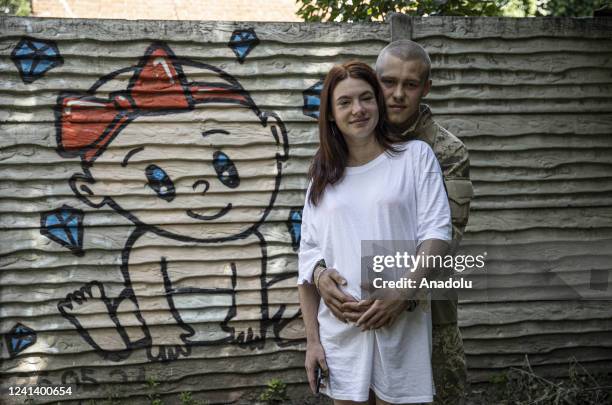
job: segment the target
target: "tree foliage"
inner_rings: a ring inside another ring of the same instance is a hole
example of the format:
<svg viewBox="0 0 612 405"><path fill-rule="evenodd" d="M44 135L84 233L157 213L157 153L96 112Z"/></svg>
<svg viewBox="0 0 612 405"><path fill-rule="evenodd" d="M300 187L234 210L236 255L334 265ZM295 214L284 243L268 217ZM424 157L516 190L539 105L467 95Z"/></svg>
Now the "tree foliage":
<svg viewBox="0 0 612 405"><path fill-rule="evenodd" d="M349 22L382 20L390 12L398 12L410 15L479 16L503 16L503 8L512 0L486 0L482 1L472 0L354 0L297 0L301 5L296 14L308 22L323 21L334 21Z"/></svg>
<svg viewBox="0 0 612 405"><path fill-rule="evenodd" d="M27 16L31 14L30 0L0 0L0 15L8 15Z"/></svg>
<svg viewBox="0 0 612 405"><path fill-rule="evenodd" d="M593 11L603 7L606 3L610 3L610 0L550 0L544 1L540 0L540 3L538 7L538 15L546 15L562 17L588 17L593 16Z"/></svg>
<svg viewBox="0 0 612 405"><path fill-rule="evenodd" d="M357 22L382 21L390 12L397 12L417 16L510 16L514 17L545 16L574 17L585 16L592 16L594 10L602 6L611 0L296 0L300 7L296 14L308 22L326 21L349 22Z"/></svg>

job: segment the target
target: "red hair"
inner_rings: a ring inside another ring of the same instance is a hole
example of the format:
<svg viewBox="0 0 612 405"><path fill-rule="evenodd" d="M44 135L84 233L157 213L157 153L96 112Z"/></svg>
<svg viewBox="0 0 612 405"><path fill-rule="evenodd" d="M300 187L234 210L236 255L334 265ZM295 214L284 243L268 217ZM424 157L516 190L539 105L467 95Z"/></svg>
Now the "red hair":
<svg viewBox="0 0 612 405"><path fill-rule="evenodd" d="M386 107L383 93L373 69L365 63L357 61L351 61L343 64L334 66L328 73L325 79L320 97L319 134L319 147L310 166L308 176L311 181L309 200L315 207L321 199L327 185L333 185L343 177L348 159L348 148L343 136L334 121L331 121L332 115L332 94L338 84L349 77L367 82L373 89L379 113L379 119L374 131L377 142L383 147L386 152L397 152L386 124Z"/></svg>

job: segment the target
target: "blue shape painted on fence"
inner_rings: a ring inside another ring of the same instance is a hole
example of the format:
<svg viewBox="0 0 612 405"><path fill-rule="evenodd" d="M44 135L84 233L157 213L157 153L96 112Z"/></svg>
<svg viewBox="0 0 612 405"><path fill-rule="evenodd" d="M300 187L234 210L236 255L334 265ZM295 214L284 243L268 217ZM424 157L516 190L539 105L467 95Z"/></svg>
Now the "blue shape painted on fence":
<svg viewBox="0 0 612 405"><path fill-rule="evenodd" d="M21 352L35 343L37 339L36 332L30 328L18 322L5 336L6 343L10 358L14 358L16 356Z"/></svg>
<svg viewBox="0 0 612 405"><path fill-rule="evenodd" d="M40 78L47 72L52 69L63 64L63 59L54 41L43 40L27 37L23 37L13 50L11 54L11 58L18 70L23 82L27 83L31 83Z"/></svg>
<svg viewBox="0 0 612 405"><path fill-rule="evenodd" d="M319 118L320 96L322 89L323 85L323 81L320 81L315 84L307 89L303 91L303 95L304 103L303 110L303 114L317 119Z"/></svg>
<svg viewBox="0 0 612 405"><path fill-rule="evenodd" d="M245 59L252 50L259 44L259 40L253 28L249 28L251 29L235 30L232 34L228 45L236 55L239 63L243 63Z"/></svg>
<svg viewBox="0 0 612 405"><path fill-rule="evenodd" d="M83 242L83 221L84 215L83 211L64 205L59 209L41 213L41 234L54 241L71 250L76 255L81 257L84 253L82 248Z"/></svg>
<svg viewBox="0 0 612 405"><path fill-rule="evenodd" d="M291 208L289 216L287 223L288 229L291 236L293 250L296 252L299 248L301 237L302 208Z"/></svg>

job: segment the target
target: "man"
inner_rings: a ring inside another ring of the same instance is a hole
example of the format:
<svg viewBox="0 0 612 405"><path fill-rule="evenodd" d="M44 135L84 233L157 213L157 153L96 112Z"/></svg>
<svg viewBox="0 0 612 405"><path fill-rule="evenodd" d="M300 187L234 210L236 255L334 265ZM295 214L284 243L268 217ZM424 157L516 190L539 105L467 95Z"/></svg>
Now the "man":
<svg viewBox="0 0 612 405"><path fill-rule="evenodd" d="M387 109L387 118L403 139L418 139L426 142L432 147L442 169L452 217L453 237L449 254L455 253L464 231L468 218L472 187L469 177L469 163L467 149L459 139L433 121L430 108L420 102L429 93L432 83L430 76L431 63L427 52L418 44L409 40L398 40L388 45L380 52L376 64L376 71L384 93ZM436 392L435 404L463 404L465 399L466 370L462 339L457 324L457 299L456 294L443 299L432 300L433 344L432 362ZM314 274L315 283L321 296L336 317L342 320L356 322L361 319L377 319L376 323L368 321L359 324L363 328L379 327L382 317L393 323L398 313L407 309L408 302L398 305L380 307L380 317L372 313L377 311L371 301L356 302L353 298L343 293L338 286L347 283L335 269L325 268L324 262L319 262Z"/></svg>

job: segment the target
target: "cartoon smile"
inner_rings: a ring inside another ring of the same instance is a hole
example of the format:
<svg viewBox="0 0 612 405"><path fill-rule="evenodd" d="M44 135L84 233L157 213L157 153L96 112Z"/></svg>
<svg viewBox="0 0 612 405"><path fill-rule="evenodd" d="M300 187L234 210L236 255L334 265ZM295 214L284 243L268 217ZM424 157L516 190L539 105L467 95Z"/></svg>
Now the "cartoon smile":
<svg viewBox="0 0 612 405"><path fill-rule="evenodd" d="M200 220L213 220L221 217L231 210L233 204L229 203L227 205L216 214L212 215L203 215L197 214L191 210L187 210L186 212L189 217Z"/></svg>

